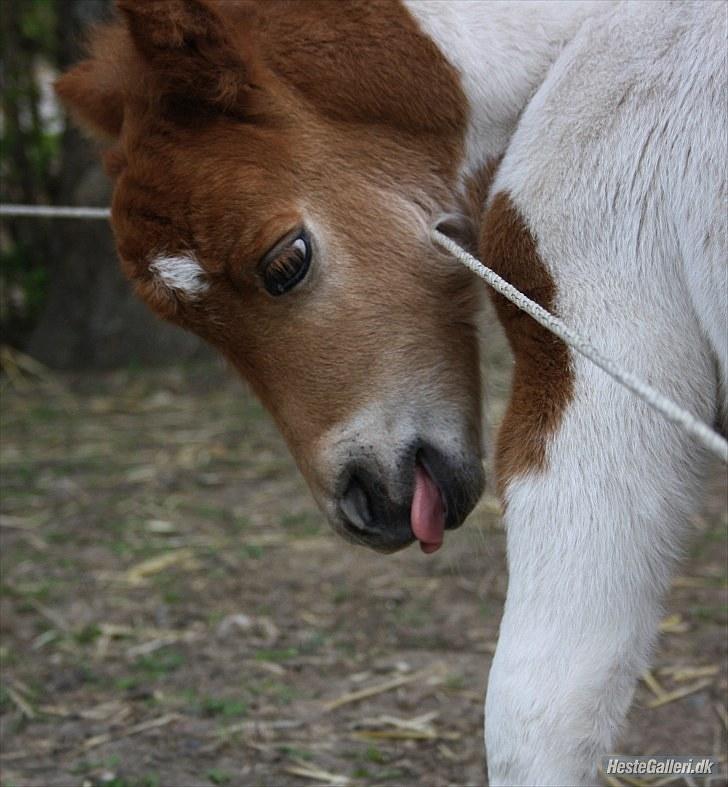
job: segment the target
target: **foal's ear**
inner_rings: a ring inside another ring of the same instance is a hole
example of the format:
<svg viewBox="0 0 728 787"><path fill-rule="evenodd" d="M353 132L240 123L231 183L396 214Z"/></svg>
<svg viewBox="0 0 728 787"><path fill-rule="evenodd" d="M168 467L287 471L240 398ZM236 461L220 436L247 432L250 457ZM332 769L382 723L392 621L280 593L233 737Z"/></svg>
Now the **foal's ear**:
<svg viewBox="0 0 728 787"><path fill-rule="evenodd" d="M195 99L224 111L234 112L243 110L253 87L253 59L249 25L231 24L223 19L218 9L220 4L210 0L117 0L117 6L125 16L132 39L138 51L151 66L165 94L179 97L185 100ZM252 9L249 13L251 23L254 15Z"/></svg>
<svg viewBox="0 0 728 787"><path fill-rule="evenodd" d="M124 112L124 102L120 82L115 66L111 61L94 56L79 63L56 80L54 87L58 96L77 122L93 136L109 141L117 139L121 132Z"/></svg>

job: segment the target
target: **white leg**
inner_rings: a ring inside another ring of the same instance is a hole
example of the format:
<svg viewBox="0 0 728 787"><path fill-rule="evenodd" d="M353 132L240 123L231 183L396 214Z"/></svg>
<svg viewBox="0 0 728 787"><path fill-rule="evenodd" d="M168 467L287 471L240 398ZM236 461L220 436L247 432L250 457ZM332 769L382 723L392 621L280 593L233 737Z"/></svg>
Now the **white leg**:
<svg viewBox="0 0 728 787"><path fill-rule="evenodd" d="M647 666L661 613L660 601L666 589L686 518L693 509L707 461L703 453L682 434L583 361L575 361L575 395L547 449L545 470L510 480L504 492L508 546L509 586L498 646L490 674L485 713L486 745L490 785L597 785L597 760L617 743L617 733L629 707L637 677ZM707 357L676 366L703 394L692 400L691 392L670 390L670 379L675 370L662 357L662 369L649 369L650 379L709 421L711 417L711 366ZM652 364L644 353L641 370Z"/></svg>

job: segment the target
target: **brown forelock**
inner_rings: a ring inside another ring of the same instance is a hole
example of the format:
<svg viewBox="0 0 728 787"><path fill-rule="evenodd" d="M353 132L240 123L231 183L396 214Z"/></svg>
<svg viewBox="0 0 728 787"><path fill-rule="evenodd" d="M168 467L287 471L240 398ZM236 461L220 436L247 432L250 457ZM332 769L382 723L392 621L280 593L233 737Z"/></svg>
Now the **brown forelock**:
<svg viewBox="0 0 728 787"><path fill-rule="evenodd" d="M113 222L123 267L141 295L158 313L204 336L233 361L276 417L305 473L305 447L369 398L385 394L380 385L407 390L406 374L464 411L473 410L471 430L478 435L479 382L475 322L478 291L471 278L436 252L416 223L442 207L451 208L464 131L466 106L454 72L397 2L273 2L259 4L256 49L266 61L266 85L259 98L269 108L247 123L229 115L199 111L186 116L159 100L138 100L139 86L156 84L136 71L137 82L127 98L121 145L124 160L114 193ZM272 298L263 291L255 267L268 249L306 218L311 218L315 257L307 281L282 298ZM174 295L148 270L155 253L175 254L193 251L208 274L211 289L198 302ZM236 4L222 4L231 25L236 21ZM427 393L417 389L412 399L427 403Z"/></svg>
<svg viewBox="0 0 728 787"><path fill-rule="evenodd" d="M542 471L546 468L548 440L560 424L565 409L573 395L573 376L568 349L564 343L507 300L491 290L492 299L515 357L515 363L510 401L498 437L496 451L496 473L499 490L502 496L509 480L530 471ZM546 309L553 310L556 293L555 284L539 255L536 242L524 220L506 192L499 192L494 197L486 213L481 227L480 252L484 261L501 276Z"/></svg>
<svg viewBox="0 0 728 787"><path fill-rule="evenodd" d="M359 122L369 125L376 123L413 132L420 138L429 131L448 143L442 157L451 167L453 153L459 153L466 116L466 103L455 72L431 40L423 34L400 0L280 0L276 2L265 0L260 7L261 52L268 66L282 79L293 86L324 116L347 123Z"/></svg>

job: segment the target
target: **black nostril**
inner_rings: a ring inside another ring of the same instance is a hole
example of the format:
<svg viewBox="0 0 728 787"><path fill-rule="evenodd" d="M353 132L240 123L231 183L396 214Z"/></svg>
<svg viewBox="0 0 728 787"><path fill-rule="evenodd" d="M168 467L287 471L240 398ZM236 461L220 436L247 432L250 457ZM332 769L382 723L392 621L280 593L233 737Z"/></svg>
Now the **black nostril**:
<svg viewBox="0 0 728 787"><path fill-rule="evenodd" d="M343 490L337 501L336 519L332 522L337 530L350 540L360 544L369 546L381 552L390 553L410 544L414 537L411 527L410 507L410 478L406 471L400 479L395 474L385 475L380 467L367 467L364 463L352 464L343 469L339 489ZM388 480L394 495L387 485Z"/></svg>
<svg viewBox="0 0 728 787"><path fill-rule="evenodd" d="M363 485L357 477L353 476L350 481L340 502L340 507L342 512L353 526L361 530L368 530L372 527L373 519L369 497Z"/></svg>

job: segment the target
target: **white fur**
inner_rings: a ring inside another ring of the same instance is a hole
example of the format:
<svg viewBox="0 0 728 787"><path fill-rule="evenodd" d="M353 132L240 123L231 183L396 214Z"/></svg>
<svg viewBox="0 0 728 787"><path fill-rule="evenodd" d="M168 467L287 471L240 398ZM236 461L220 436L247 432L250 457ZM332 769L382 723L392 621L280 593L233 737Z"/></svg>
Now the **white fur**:
<svg viewBox="0 0 728 787"><path fill-rule="evenodd" d="M158 276L164 285L189 298L196 299L208 289L209 284L204 270L194 255L189 253L170 256L161 254L156 256L149 265L150 270Z"/></svg>
<svg viewBox="0 0 728 787"><path fill-rule="evenodd" d="M611 3L592 0L502 0L498 2L484 2L476 0L403 0L422 28L436 43L461 76L463 89L469 101L469 123L462 174L467 176L484 162L503 153L515 128L521 113L563 47L588 15L608 10Z"/></svg>
<svg viewBox="0 0 728 787"><path fill-rule="evenodd" d="M726 238L726 37L728 30L725 3L538 4L526 11L523 4L407 2L426 30L459 70L472 108L464 175L495 154L505 154L490 194L506 191L522 215L557 286L557 311L570 325L601 340L601 349L710 423L728 411L728 244ZM492 785L577 785L597 783L598 757L614 747L638 677L648 663L665 592L690 512L696 508L707 461L703 450L580 357L572 357L575 394L547 451L547 470L510 480L505 494L510 586L498 646L490 675L485 718L489 776Z"/></svg>

